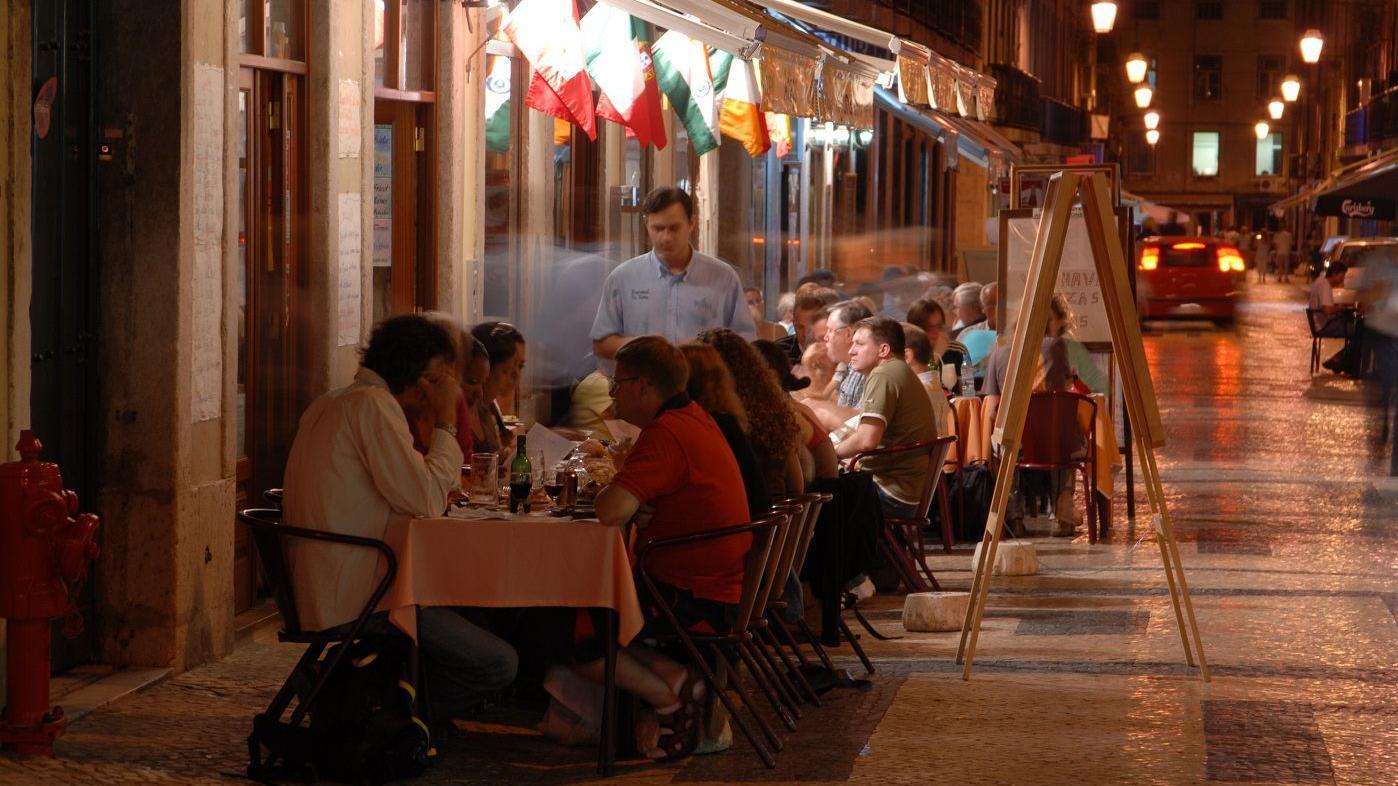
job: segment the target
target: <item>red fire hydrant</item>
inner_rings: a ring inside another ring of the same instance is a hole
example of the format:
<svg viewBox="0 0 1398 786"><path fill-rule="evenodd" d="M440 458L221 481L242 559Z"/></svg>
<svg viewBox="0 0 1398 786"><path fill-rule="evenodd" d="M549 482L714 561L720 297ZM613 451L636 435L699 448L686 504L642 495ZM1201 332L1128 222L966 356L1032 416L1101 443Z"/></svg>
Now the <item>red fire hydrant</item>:
<svg viewBox="0 0 1398 786"><path fill-rule="evenodd" d="M83 623L75 605L91 561L99 554L95 536L100 522L95 514L77 514L78 500L75 492L65 489L58 465L37 460L43 446L30 430L24 430L17 447L23 460L0 465L0 617L7 618L7 702L0 724L0 745L6 750L28 754L52 755L53 743L66 724L61 707L49 707L51 618L65 617L64 634L71 638L82 631Z"/></svg>

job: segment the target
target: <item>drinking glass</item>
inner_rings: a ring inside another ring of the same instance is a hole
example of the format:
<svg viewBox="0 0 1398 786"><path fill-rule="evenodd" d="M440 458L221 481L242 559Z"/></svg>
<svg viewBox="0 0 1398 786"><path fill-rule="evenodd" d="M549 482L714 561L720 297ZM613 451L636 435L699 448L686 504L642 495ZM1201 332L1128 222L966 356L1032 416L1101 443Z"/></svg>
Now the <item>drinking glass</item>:
<svg viewBox="0 0 1398 786"><path fill-rule="evenodd" d="M471 471L470 482L467 492L469 502L474 505L494 505L498 502L499 487L498 483L499 459L495 453L474 453L471 457Z"/></svg>

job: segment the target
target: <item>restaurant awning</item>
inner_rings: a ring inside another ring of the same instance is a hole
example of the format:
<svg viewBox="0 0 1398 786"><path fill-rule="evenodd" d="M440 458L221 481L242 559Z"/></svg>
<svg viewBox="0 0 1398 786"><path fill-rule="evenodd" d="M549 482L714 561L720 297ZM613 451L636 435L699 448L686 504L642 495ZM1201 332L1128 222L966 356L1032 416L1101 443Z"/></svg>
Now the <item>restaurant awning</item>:
<svg viewBox="0 0 1398 786"><path fill-rule="evenodd" d="M1274 214L1309 203L1318 214L1362 218L1380 218L1386 213L1391 221L1394 211L1393 202L1398 192L1398 149L1391 149L1373 157L1352 163L1336 170L1323 180L1303 189L1296 194L1272 204L1271 208ZM1351 200L1350 212L1346 213L1345 202Z"/></svg>
<svg viewBox="0 0 1398 786"><path fill-rule="evenodd" d="M991 169L991 159L997 159L1005 164L1014 163L1020 161L1020 152L1015 144L1006 139L987 124L968 117L959 117L945 113L937 113L937 118L957 131L961 136L957 143L964 154L971 158L979 165L987 169Z"/></svg>

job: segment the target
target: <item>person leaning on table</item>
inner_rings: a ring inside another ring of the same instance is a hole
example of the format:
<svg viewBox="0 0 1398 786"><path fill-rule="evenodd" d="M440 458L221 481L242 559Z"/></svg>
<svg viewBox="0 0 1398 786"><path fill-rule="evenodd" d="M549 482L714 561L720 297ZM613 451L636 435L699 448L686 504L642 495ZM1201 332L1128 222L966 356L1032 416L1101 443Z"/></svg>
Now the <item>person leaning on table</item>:
<svg viewBox="0 0 1398 786"><path fill-rule="evenodd" d="M456 438L456 417L460 388L455 370L456 344L447 330L421 315L401 315L375 325L352 384L316 398L301 417L284 474L284 518L291 526L383 540L391 523L408 518L440 516L446 508L449 492L458 487L463 456ZM434 720L444 723L464 715L478 700L511 684L518 668L515 650L452 608L430 607L418 611L418 641L432 663L430 696ZM327 629L353 622L379 579L378 555L370 550L339 544L293 541L286 550L300 619L307 630ZM425 456L415 450L404 406L436 413ZM394 634L398 631L381 611L370 618L364 633Z"/></svg>

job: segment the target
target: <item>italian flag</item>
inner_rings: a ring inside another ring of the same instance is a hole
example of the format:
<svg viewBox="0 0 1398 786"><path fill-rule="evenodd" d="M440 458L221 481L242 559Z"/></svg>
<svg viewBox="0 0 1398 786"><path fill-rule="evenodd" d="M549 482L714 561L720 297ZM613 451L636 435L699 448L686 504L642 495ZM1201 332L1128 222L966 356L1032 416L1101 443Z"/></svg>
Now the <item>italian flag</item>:
<svg viewBox="0 0 1398 786"><path fill-rule="evenodd" d="M657 82L681 119L697 155L702 155L717 148L719 143L718 109L707 46L675 31L668 31L657 40L653 48L653 57Z"/></svg>
<svg viewBox="0 0 1398 786"><path fill-rule="evenodd" d="M575 0L523 0L509 15L503 28L506 35L529 61L534 71L525 99L525 105L580 126L592 139L596 139L596 125L592 89L585 67L582 42Z"/></svg>
<svg viewBox="0 0 1398 786"><path fill-rule="evenodd" d="M750 156L756 157L765 153L772 146L761 105L761 92L751 63L724 52L715 51L711 58L711 65L715 88L722 98L719 116L721 134L741 143Z"/></svg>
<svg viewBox="0 0 1398 786"><path fill-rule="evenodd" d="M650 143L659 149L665 148L666 140L660 96L648 40L650 36L645 22L607 4L599 3L584 16L580 25L585 47L586 69L603 94L597 106L597 115L622 125L644 146Z"/></svg>

